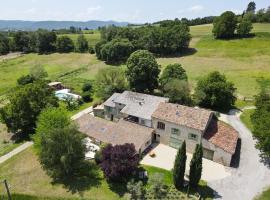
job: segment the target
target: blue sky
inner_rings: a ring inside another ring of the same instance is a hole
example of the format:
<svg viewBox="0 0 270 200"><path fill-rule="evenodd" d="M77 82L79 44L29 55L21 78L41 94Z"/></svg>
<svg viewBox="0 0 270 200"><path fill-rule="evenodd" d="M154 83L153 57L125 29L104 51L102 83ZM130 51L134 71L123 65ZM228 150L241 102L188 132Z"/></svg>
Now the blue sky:
<svg viewBox="0 0 270 200"><path fill-rule="evenodd" d="M2 2L0 9L0 19L4 19L8 20L12 19L29 20L73 20L77 21L98 20L112 20L133 22L137 23L148 22L152 22L164 19L170 19L186 17L191 18L213 15L218 15L224 11L229 10L240 13L245 9L249 1L245 0L1 0ZM258 9L270 6L270 0L255 0Z"/></svg>

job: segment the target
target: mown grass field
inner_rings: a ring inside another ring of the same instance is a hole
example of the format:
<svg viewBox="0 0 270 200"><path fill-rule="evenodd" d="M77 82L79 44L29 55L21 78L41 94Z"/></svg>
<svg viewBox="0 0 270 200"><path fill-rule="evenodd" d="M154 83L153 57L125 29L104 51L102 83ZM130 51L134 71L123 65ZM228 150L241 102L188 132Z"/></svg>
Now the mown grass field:
<svg viewBox="0 0 270 200"><path fill-rule="evenodd" d="M254 24L254 28L253 32L257 33L257 37L251 38L228 40L215 40L211 35L212 25L203 25L191 27L191 33L193 37L190 48L194 48L194 53L178 57L168 58L157 58L158 62L164 67L171 63L181 63L186 70L191 84L194 88L199 77L208 73L213 70L217 70L225 74L230 81L234 82L237 88L239 96L252 97L258 92L258 85L256 81L260 77L270 78L270 24ZM0 96L6 93L11 88L15 86L17 78L28 73L30 68L37 64L43 65L48 72L50 80L59 80L78 90L84 80L89 79L93 79L98 70L105 67L113 67L107 65L103 62L96 59L95 55L74 53L64 54L54 54L44 55L30 54L17 58L0 62ZM85 34L88 38L90 43L94 44L98 41L100 36L98 32L94 32L94 34ZM79 34L67 34L75 41Z"/></svg>
<svg viewBox="0 0 270 200"><path fill-rule="evenodd" d="M98 168L93 168L96 173L94 177L88 180L88 185L83 182L79 182L69 186L65 186L59 183L52 183L51 179L40 166L38 159L34 152L33 148L29 148L0 165L0 180L7 179L11 188L11 194L18 194L13 197L18 200L24 199L22 195L31 195L24 197L29 197L30 200L40 199L44 200L59 199L75 199L73 200L82 199L90 200L94 199L105 200L109 199L112 200L124 199L123 196L126 191L126 187L125 184L116 183L112 184L108 184L106 180L104 179L103 174ZM142 166L148 173L149 178L156 173L161 173L164 177L164 183L170 185L172 184L172 176L171 172L158 168L146 166ZM200 184L200 188L207 198L205 199L212 199L212 192L203 181ZM0 187L0 193L4 194L3 188ZM149 187L148 183L145 187ZM192 198L186 198L191 200Z"/></svg>
<svg viewBox="0 0 270 200"><path fill-rule="evenodd" d="M38 64L42 65L48 73L49 77L52 81L57 80L63 81L68 86L74 87L76 90L81 85L83 80L79 78L82 77L88 79L93 79L98 70L107 66L102 62L100 61L93 55L86 53L82 54L76 53L63 54L55 53L54 54L44 55L32 54L28 54L18 58L5 61L0 63L0 70L1 74L0 79L0 95L6 94L12 87L16 86L16 81L20 76L25 75L29 73L30 68Z"/></svg>
<svg viewBox="0 0 270 200"><path fill-rule="evenodd" d="M206 74L213 70L217 70L225 74L229 80L233 82L237 88L237 92L239 96L252 97L258 92L258 85L256 80L262 77L270 78L270 24L254 24L253 32L257 35L252 38L237 39L229 40L215 40L211 34L212 25L203 25L191 27L191 33L193 37L191 44L191 48L195 48L193 54L175 58L159 58L158 61L163 67L171 63L181 63L186 70L190 81L193 87L195 86L197 81L201 76Z"/></svg>
<svg viewBox="0 0 270 200"><path fill-rule="evenodd" d="M89 46L90 46L94 47L96 43L100 40L100 35L99 31L95 30L95 31L92 32L94 33L84 33L85 38L88 40L89 44ZM67 36L71 38L75 44L76 46L77 40L77 39L80 34L60 34L57 36L63 36L63 35Z"/></svg>

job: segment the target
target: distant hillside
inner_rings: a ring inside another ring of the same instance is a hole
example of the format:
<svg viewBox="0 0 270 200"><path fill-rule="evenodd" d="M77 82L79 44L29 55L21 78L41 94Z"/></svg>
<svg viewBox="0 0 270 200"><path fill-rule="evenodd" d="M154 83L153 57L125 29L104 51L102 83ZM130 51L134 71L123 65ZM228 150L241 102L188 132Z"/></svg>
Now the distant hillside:
<svg viewBox="0 0 270 200"><path fill-rule="evenodd" d="M89 29L96 29L99 27L111 25L120 26L127 26L128 22L105 21L93 21L95 20L83 22L79 21L31 21L11 20L0 20L0 30L36 30L40 28L43 29L49 29L47 30L58 29L69 28L70 26L79 27L83 29L86 27Z"/></svg>

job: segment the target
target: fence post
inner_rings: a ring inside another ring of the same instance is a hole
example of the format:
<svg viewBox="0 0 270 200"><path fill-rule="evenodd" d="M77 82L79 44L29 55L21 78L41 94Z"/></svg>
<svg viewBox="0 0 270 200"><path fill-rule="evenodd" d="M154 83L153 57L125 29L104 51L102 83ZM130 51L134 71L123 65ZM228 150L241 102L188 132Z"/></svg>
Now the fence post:
<svg viewBox="0 0 270 200"><path fill-rule="evenodd" d="M11 200L11 196L8 185L7 181L5 178L4 183L7 193L8 197L8 200Z"/></svg>

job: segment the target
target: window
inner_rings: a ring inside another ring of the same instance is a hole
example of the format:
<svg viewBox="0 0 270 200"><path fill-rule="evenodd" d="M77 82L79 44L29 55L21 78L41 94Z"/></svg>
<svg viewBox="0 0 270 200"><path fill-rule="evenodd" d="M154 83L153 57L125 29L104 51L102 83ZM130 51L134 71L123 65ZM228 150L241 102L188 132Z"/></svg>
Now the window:
<svg viewBox="0 0 270 200"><path fill-rule="evenodd" d="M112 108L107 106L106 105L106 110L109 112L113 111L112 110Z"/></svg>
<svg viewBox="0 0 270 200"><path fill-rule="evenodd" d="M158 122L157 125L157 129L165 130L165 124L162 122Z"/></svg>
<svg viewBox="0 0 270 200"><path fill-rule="evenodd" d="M179 149L181 146L183 141L178 139L172 138L171 136L169 145L174 148Z"/></svg>
<svg viewBox="0 0 270 200"><path fill-rule="evenodd" d="M171 137L175 138L179 138L180 136L180 130L175 128L172 128L171 131Z"/></svg>
<svg viewBox="0 0 270 200"><path fill-rule="evenodd" d="M188 138L192 140L197 141L198 137L196 134L190 133L189 132Z"/></svg>

